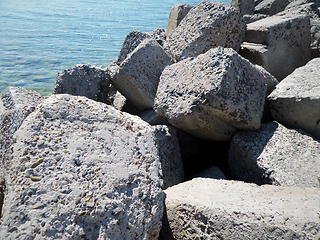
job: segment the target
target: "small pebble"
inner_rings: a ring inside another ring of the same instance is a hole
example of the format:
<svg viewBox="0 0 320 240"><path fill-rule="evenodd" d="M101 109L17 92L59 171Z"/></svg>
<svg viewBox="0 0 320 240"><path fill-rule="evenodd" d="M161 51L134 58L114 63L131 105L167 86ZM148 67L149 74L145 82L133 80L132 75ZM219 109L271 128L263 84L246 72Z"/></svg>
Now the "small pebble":
<svg viewBox="0 0 320 240"><path fill-rule="evenodd" d="M61 190L61 193L66 194L68 194L72 192L72 190L70 189L65 189Z"/></svg>
<svg viewBox="0 0 320 240"><path fill-rule="evenodd" d="M46 142L43 140L38 140L37 145L37 146L41 146Z"/></svg>
<svg viewBox="0 0 320 240"><path fill-rule="evenodd" d="M30 179L33 181L40 181L41 179L42 178L38 176L34 176L30 175Z"/></svg>
<svg viewBox="0 0 320 240"><path fill-rule="evenodd" d="M79 213L79 216L82 216L86 214L87 212L86 211L82 211L83 212Z"/></svg>
<svg viewBox="0 0 320 240"><path fill-rule="evenodd" d="M43 162L43 158L39 158L39 160L33 163L32 163L30 167L33 168L37 167L39 165Z"/></svg>
<svg viewBox="0 0 320 240"><path fill-rule="evenodd" d="M55 156L55 160L58 161L60 161L62 157L59 153L58 155Z"/></svg>
<svg viewBox="0 0 320 240"><path fill-rule="evenodd" d="M75 180L78 180L78 178L76 174L72 172L71 173L71 174Z"/></svg>
<svg viewBox="0 0 320 240"><path fill-rule="evenodd" d="M75 203L76 205L80 203L82 198L83 197L78 197L77 199L76 197Z"/></svg>
<svg viewBox="0 0 320 240"><path fill-rule="evenodd" d="M38 209L44 207L44 204L40 203L35 203L37 204L33 205L32 209Z"/></svg>
<svg viewBox="0 0 320 240"><path fill-rule="evenodd" d="M94 203L93 202L89 202L88 204L87 202L87 208L94 208Z"/></svg>

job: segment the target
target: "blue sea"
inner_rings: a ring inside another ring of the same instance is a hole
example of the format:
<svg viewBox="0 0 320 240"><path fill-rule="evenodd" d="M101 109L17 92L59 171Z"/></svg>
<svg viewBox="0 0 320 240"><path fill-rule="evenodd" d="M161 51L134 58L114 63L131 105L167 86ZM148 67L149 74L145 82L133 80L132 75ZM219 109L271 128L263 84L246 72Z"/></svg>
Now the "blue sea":
<svg viewBox="0 0 320 240"><path fill-rule="evenodd" d="M19 86L37 91L47 96L52 93L57 72L71 67L77 64L84 64L88 63L102 67L106 67L113 60L117 57L127 34L134 30L139 30L145 32L150 32L157 28L166 28L169 14L171 9L174 4L186 3L194 5L202 1L190 0L114 0L40 0L0 0L0 92L4 91L7 86ZM231 0L223 0L219 2L229 3Z"/></svg>

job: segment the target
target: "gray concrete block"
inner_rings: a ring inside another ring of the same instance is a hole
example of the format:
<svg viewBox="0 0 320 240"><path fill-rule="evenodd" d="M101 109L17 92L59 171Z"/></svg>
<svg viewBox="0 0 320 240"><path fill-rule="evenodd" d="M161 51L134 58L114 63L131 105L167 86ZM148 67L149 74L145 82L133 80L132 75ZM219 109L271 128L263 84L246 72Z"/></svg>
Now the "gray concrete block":
<svg viewBox="0 0 320 240"><path fill-rule="evenodd" d="M289 129L277 122L269 122L261 125L260 129L256 131L244 131L236 133L233 137L229 151L229 157L228 162L229 170L235 179L258 184L271 184L281 186L320 187L319 177L320 179L320 142L311 137L301 130Z"/></svg>
<svg viewBox="0 0 320 240"><path fill-rule="evenodd" d="M302 67L296 69L293 73L288 76L277 85L275 90L268 96L268 100L272 115L274 119L289 127L302 129L320 140L320 111L319 113L320 105L320 57L312 60Z"/></svg>
<svg viewBox="0 0 320 240"><path fill-rule="evenodd" d="M245 32L246 26L239 11L230 5L228 4L216 3L205 1L194 6L180 23L179 26L174 29L170 35L164 47L173 57L177 61L185 59L189 57L195 57L206 52L207 51L218 46L221 46L234 49L238 51L242 42Z"/></svg>
<svg viewBox="0 0 320 240"><path fill-rule="evenodd" d="M197 137L212 140L219 140L224 141L230 139L237 129L259 129L263 111L268 82L276 79L268 73L262 68L249 62L232 49L227 49L219 47L208 51L207 53L199 55L197 58L184 60L170 66L166 67L161 76L155 101L154 109L161 115L166 116L172 125Z"/></svg>
<svg viewBox="0 0 320 240"><path fill-rule="evenodd" d="M290 187L286 188L267 185L261 186L240 182L232 181L197 178L170 188L165 191L166 195L165 206L166 204L168 222L167 226L167 230L161 232L168 233L162 239L249 239L318 239L320 236L320 224L319 220L320 208L319 200L320 192L319 188L304 188Z"/></svg>

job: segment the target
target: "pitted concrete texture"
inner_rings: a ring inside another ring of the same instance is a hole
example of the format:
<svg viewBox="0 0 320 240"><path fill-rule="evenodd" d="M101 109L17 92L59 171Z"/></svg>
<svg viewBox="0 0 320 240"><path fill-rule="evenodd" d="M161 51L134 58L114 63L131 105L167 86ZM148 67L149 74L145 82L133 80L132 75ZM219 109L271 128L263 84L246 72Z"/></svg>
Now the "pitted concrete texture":
<svg viewBox="0 0 320 240"><path fill-rule="evenodd" d="M245 32L246 26L239 11L230 5L221 3L215 3L207 1L204 1L191 8L187 15L183 18L178 27L175 28L170 35L164 47L173 57L177 61L185 59L189 57L195 57L206 52L210 49L218 46L222 46L228 48L232 48L238 51L242 42Z"/></svg>
<svg viewBox="0 0 320 240"><path fill-rule="evenodd" d="M63 94L50 97L40 104L35 111L28 116L15 134L16 142L13 146L13 153L10 160L6 164L6 183L7 187L0 227L0 236L4 239L98 239L157 239L161 226L161 218L163 210L162 174L158 147L153 128L138 117L118 111L112 107L102 103L96 102L85 97L79 97ZM161 135L161 130L156 133Z"/></svg>
<svg viewBox="0 0 320 240"><path fill-rule="evenodd" d="M275 78L262 68L251 63L242 57L234 49L218 47L210 50L204 54L202 54L195 58L189 58L169 66L165 68L161 76L155 100L154 109L161 115L166 116L172 125L197 137L210 140L220 140L222 141L230 139L237 129L257 129L260 127L267 89L268 82L276 82Z"/></svg>
<svg viewBox="0 0 320 240"><path fill-rule="evenodd" d="M269 102L272 115L276 120L285 125L294 128L299 128L311 134L320 140L320 112L318 111L320 108L320 58L316 58L307 63L306 65L297 69L277 85L275 90L268 96L268 102Z"/></svg>
<svg viewBox="0 0 320 240"><path fill-rule="evenodd" d="M174 239L268 239L319 239L320 235L320 190L315 188L279 187L268 185L260 186L241 182L231 181L198 178L175 186L166 190L166 205L169 225L173 234ZM166 239L173 239L168 235Z"/></svg>

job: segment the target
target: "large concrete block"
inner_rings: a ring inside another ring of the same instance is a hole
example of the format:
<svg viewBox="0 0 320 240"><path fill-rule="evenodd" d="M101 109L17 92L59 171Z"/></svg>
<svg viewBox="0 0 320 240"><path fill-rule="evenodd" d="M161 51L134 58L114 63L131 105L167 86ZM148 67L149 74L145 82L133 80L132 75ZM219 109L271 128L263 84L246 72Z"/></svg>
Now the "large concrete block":
<svg viewBox="0 0 320 240"><path fill-rule="evenodd" d="M320 188L320 142L308 135L304 132L293 129L289 129L276 122L264 123L258 131L244 131L236 133L233 138L230 146L228 163L230 172L235 179L260 184L269 184L285 186L315 187Z"/></svg>
<svg viewBox="0 0 320 240"><path fill-rule="evenodd" d="M35 91L31 90L27 90L21 87L8 87L5 91L0 94L0 113L1 115L4 111L11 110L17 110L22 109L28 107L35 107L42 102L45 98L39 93Z"/></svg>
<svg viewBox="0 0 320 240"><path fill-rule="evenodd" d="M177 4L173 6L169 15L169 18L166 31L166 38L168 39L172 31L179 25L182 20L187 14L193 6L189 4Z"/></svg>
<svg viewBox="0 0 320 240"><path fill-rule="evenodd" d="M26 118L19 130L15 134L16 142L13 146L11 161L7 165L6 184L7 190L4 203L4 209L0 224L0 239L110 239L157 239L162 223L163 203L161 159L163 155L167 156L173 153L171 149L173 145L167 128L155 129L138 117L118 111L112 107L83 97L63 94L51 96L38 106L36 110ZM169 141L172 146L167 148L163 140Z"/></svg>
<svg viewBox="0 0 320 240"><path fill-rule="evenodd" d="M273 15L282 11L285 10L286 6L291 2L288 0L263 0L258 4L256 6L254 12L257 13L265 14L269 15Z"/></svg>
<svg viewBox="0 0 320 240"><path fill-rule="evenodd" d="M311 28L311 52L312 58L315 58L320 57L320 18L316 19L312 19L310 20Z"/></svg>
<svg viewBox="0 0 320 240"><path fill-rule="evenodd" d="M297 69L291 74L284 79L268 97L268 101L270 106L271 112L274 119L289 127L302 129L320 140L320 111L319 113L320 105L320 57L312 60L304 66Z"/></svg>
<svg viewBox="0 0 320 240"><path fill-rule="evenodd" d="M320 236L320 223L319 219L320 207L319 201L320 191L318 188L279 187L267 185L261 186L240 182L232 181L197 178L170 188L165 191L166 195L165 205L166 205L168 222L162 232L162 239L182 239L186 240L203 239L229 239L233 240L242 239L318 239Z"/></svg>
<svg viewBox="0 0 320 240"><path fill-rule="evenodd" d="M190 58L179 62L170 66L166 67L161 76L155 101L154 109L161 115L165 115L172 125L197 137L210 140L220 140L222 141L230 139L237 129L258 129L260 126L266 94L268 82L276 82L275 78L268 73L262 68L249 62L232 49L227 49L220 47L211 50L193 59Z"/></svg>
<svg viewBox="0 0 320 240"><path fill-rule="evenodd" d="M97 101L103 102L107 102L108 97L109 81L109 77L103 69L99 67L89 64L79 64L69 69L57 73L53 94L60 94L64 93L69 94L76 96L84 96Z"/></svg>
<svg viewBox="0 0 320 240"><path fill-rule="evenodd" d="M204 1L193 7L179 25L170 35L165 45L165 49L178 61L191 57L195 57L206 52L210 49L219 46L236 49L234 50L238 51L242 42L245 32L246 26L239 11L230 5L229 4L215 3L207 1Z"/></svg>
<svg viewBox="0 0 320 240"><path fill-rule="evenodd" d="M127 57L131 52L133 52L136 47L144 40L152 37L150 34L136 30L134 30L127 35L124 41L123 45L121 49L118 57L115 61L116 66L117 65L120 65Z"/></svg>
<svg viewBox="0 0 320 240"><path fill-rule="evenodd" d="M315 3L317 7L320 7L320 0L291 0L290 4L287 5L285 9L293 8L299 6L310 3Z"/></svg>
<svg viewBox="0 0 320 240"><path fill-rule="evenodd" d="M255 62L255 56L248 55L243 51L239 52L251 61L262 66L280 81L285 77L294 71L294 69L303 65L311 59L311 50L310 45L311 41L309 16L304 14L294 14L288 10L279 14L248 24L247 27L247 31L244 40L245 42L254 43L265 45L263 49L268 51L263 53L259 51L253 55L261 55L261 62ZM245 48L249 45L243 45L242 48ZM253 50L252 47L247 53Z"/></svg>
<svg viewBox="0 0 320 240"><path fill-rule="evenodd" d="M254 0L233 0L229 3L238 10L243 15L247 14L251 15L254 14L254 10L255 6L254 4Z"/></svg>
<svg viewBox="0 0 320 240"><path fill-rule="evenodd" d="M161 73L166 66L172 64L172 59L168 53L160 46L156 40L147 38L140 43L127 57L120 65L112 79L113 85L131 102L140 110L148 109L153 107L154 99L157 89Z"/></svg>

